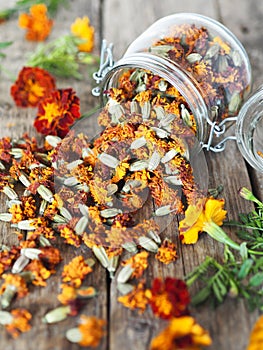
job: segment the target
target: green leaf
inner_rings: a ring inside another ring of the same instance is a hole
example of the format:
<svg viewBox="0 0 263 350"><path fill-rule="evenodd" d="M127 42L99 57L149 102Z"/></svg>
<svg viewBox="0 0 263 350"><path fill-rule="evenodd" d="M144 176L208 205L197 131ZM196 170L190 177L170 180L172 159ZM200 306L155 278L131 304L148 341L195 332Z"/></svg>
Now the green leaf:
<svg viewBox="0 0 263 350"><path fill-rule="evenodd" d="M195 295L191 298L191 304L195 306L196 305L198 305L202 303L208 298L211 293L211 289L208 285L202 289Z"/></svg>
<svg viewBox="0 0 263 350"><path fill-rule="evenodd" d="M246 260L248 257L248 253L247 244L248 243L244 242L240 244L240 254L242 258L242 260Z"/></svg>
<svg viewBox="0 0 263 350"><path fill-rule="evenodd" d="M14 42L10 41L7 41L9 42L0 42L0 50L5 48L9 46Z"/></svg>
<svg viewBox="0 0 263 350"><path fill-rule="evenodd" d="M218 284L217 284L215 280L214 283L212 285L212 289L216 298L220 304L221 302L222 304L223 298L223 297L219 288Z"/></svg>
<svg viewBox="0 0 263 350"><path fill-rule="evenodd" d="M261 285L262 285L263 281L263 272L259 272L257 273L250 278L249 283L250 286L257 287Z"/></svg>
<svg viewBox="0 0 263 350"><path fill-rule="evenodd" d="M237 278L241 280L245 278L249 273L251 269L253 264L253 260L252 259L248 259L244 261L240 268Z"/></svg>

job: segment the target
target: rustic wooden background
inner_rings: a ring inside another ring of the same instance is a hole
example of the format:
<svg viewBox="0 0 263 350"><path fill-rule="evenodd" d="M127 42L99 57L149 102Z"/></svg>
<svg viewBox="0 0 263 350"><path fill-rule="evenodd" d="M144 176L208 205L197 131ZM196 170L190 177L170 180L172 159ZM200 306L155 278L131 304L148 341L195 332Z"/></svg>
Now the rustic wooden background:
<svg viewBox="0 0 263 350"><path fill-rule="evenodd" d="M114 51L116 59L121 57L129 43L158 18L178 12L194 12L206 15L222 22L238 37L245 47L251 60L254 79L254 88L258 87L263 81L263 2L256 0L161 0L69 0L69 7L60 10L55 19L55 26L49 40L69 32L70 24L78 17L88 15L96 31L96 52L99 52L101 38L114 42ZM99 347L102 350L146 350L152 337L160 330L160 325L149 312L139 316L117 304L117 294L115 281L110 282L104 269L97 264L94 271L89 277L90 284L97 288L99 296L89 301L83 312L89 315L93 314L108 320L108 336L104 338ZM33 315L32 330L22 335L15 342L0 329L0 348L7 350L78 350L79 346L70 344L64 337L65 331L76 325L76 319L69 319L57 325L46 325L41 322L41 317L49 310L59 305L56 296L59 290L59 276L62 268L50 279L47 288L33 288L30 296L14 304L14 307L21 306L29 308ZM228 219L237 219L238 212L248 212L251 208L250 204L238 196L238 190L242 185L251 188L258 197L263 199L263 176L246 165L234 142L230 142L222 154L206 154L210 178L210 187L215 187L223 183ZM228 299L223 305L214 310L205 305L191 311L204 328L208 329L213 339L213 345L208 349L215 350L245 350L252 326L258 316L257 312L250 314L242 301ZM147 278L166 276L182 277L200 263L207 254L220 258L223 251L221 246L205 236L194 246L180 247L179 252L180 257L176 263L164 267L152 258L147 274ZM0 136L19 136L27 130L31 135L35 134L32 126L35 110L22 110L15 107L9 93L12 80L3 71L0 75L0 117L1 123ZM13 45L5 51L7 58L1 62L15 77L24 64L28 53L34 51L36 44L24 41L24 31L18 28L16 17L0 26L0 42L8 40L13 41ZM94 85L89 72L85 72L85 77L82 81L58 79L57 84L60 88L71 87L75 89L81 101L81 109L84 114L99 103L91 94L91 89ZM14 235L7 224L1 224L0 242L11 243L15 241ZM76 249L63 247L64 263L79 253L89 254L85 248ZM166 231L167 236L174 237L178 234L175 221ZM1 9L11 6L14 0L6 2L2 0L0 4ZM1 195L0 212L5 211L5 198Z"/></svg>

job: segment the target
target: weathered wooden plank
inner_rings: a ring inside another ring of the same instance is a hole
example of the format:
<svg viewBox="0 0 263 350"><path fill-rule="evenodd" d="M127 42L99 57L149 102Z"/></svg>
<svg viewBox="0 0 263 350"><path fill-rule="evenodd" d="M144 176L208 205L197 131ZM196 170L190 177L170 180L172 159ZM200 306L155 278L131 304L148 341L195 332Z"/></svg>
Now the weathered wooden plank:
<svg viewBox="0 0 263 350"><path fill-rule="evenodd" d="M243 1L234 0L226 6L226 0L219 0L222 19L225 25L227 25L239 39L244 46L250 58L252 68L253 84L253 91L255 91L259 86L263 84L262 74L263 68L263 50L261 33L263 29L262 19L263 13L263 4L257 0ZM253 192L263 201L263 175L253 169L250 169L250 176L251 174ZM235 14L238 8L238 16Z"/></svg>
<svg viewBox="0 0 263 350"><path fill-rule="evenodd" d="M31 331L23 334L16 340L12 340L1 327L0 333L1 339L1 349L11 350L24 349L33 350L37 348L41 350L80 349L78 345L71 344L65 338L66 330L77 326L78 317L73 317L55 325L45 325L41 320L45 313L60 305L57 298L60 288L61 280L60 276L64 265L77 255L82 254L88 258L92 255L90 250L84 247L76 249L61 242L57 242L61 251L63 259L55 274L48 281L47 288L35 287L30 287L30 295L19 301L15 301L12 307L26 307L33 315ZM32 136L38 136L32 126L36 109L24 109L16 108L9 92L12 81L1 72L0 87L0 109L1 125L0 136L20 137L26 131ZM98 53L100 39L99 35L101 26L100 19L100 1L71 0L69 8L60 9L55 20L55 25L49 41L70 32L70 24L78 17L89 16L91 23L95 28L96 34L96 49ZM8 40L13 41L13 45L5 51L7 58L1 62L15 77L26 61L26 54L35 50L37 44L24 41L24 31L17 27L17 18L13 18L0 26L0 41ZM93 315L107 320L107 278L105 270L97 262L92 273L87 279L86 283L97 288L98 296L88 301L81 312L86 315ZM77 81L73 79L57 79L58 88L72 87L77 93L81 101L81 112L85 112L97 105L97 100L91 96L92 83L90 73L84 70L84 81ZM16 243L16 234L10 228L8 224L1 223L1 243L12 244ZM1 194L0 205L0 212L6 211L5 196ZM107 348L107 338L105 337L98 348L102 350Z"/></svg>

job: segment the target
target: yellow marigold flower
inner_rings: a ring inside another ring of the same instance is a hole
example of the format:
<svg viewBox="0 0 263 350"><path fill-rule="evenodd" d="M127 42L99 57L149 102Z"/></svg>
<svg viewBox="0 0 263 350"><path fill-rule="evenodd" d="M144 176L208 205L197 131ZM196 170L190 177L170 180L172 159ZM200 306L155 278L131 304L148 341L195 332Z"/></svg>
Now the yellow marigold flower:
<svg viewBox="0 0 263 350"><path fill-rule="evenodd" d="M30 326L29 322L32 317L32 315L25 309L14 309L11 311L12 319L12 323L9 324L5 326L6 330L11 334L13 338L17 338L19 336L20 332L26 332L30 330L31 328L31 324Z"/></svg>
<svg viewBox="0 0 263 350"><path fill-rule="evenodd" d="M165 239L162 243L162 244L159 248L157 253L155 256L156 259L165 264L168 264L172 262L177 260L178 256L177 255L176 249L176 245L168 239Z"/></svg>
<svg viewBox="0 0 263 350"><path fill-rule="evenodd" d="M182 349L193 350L201 350L201 346L207 346L211 345L212 341L207 331L202 328L201 326L196 323L194 318L190 316L184 316L182 317L174 318L170 321L168 326L158 335L153 339L150 346L150 350L178 350Z"/></svg>
<svg viewBox="0 0 263 350"><path fill-rule="evenodd" d="M181 221L179 225L180 237L183 243L188 244L192 244L197 242L199 233L205 230L206 224L213 223L219 226L222 225L228 211L223 210L224 204L224 199L219 199L209 198L206 202L201 213L200 212L200 206L202 205L201 201L198 205L189 205L185 213L185 218Z"/></svg>
<svg viewBox="0 0 263 350"><path fill-rule="evenodd" d="M140 313L144 312L149 302L149 298L151 297L151 294L149 290L145 289L144 284L144 283L140 282L137 287L136 285L134 288L131 292L125 295L118 297L118 301L123 304L126 308L128 308L132 310L138 309Z"/></svg>
<svg viewBox="0 0 263 350"><path fill-rule="evenodd" d="M84 40L86 40L78 46L79 51L87 52L91 52L93 50L94 44L94 27L91 26L89 18L86 16L82 17L84 18L77 18L73 24L71 26L71 32L76 36Z"/></svg>
<svg viewBox="0 0 263 350"><path fill-rule="evenodd" d="M105 334L104 327L107 322L94 316L89 317L81 314L80 319L80 325L76 328L70 329L66 334L66 338L73 343L77 343L81 346L90 347L94 348L98 346L102 338Z"/></svg>
<svg viewBox="0 0 263 350"><path fill-rule="evenodd" d="M27 29L26 38L27 40L36 41L44 41L49 35L53 25L53 21L47 17L47 8L45 4L37 4L31 6L30 10L30 14L22 13L19 17L19 26L24 29Z"/></svg>
<svg viewBox="0 0 263 350"><path fill-rule="evenodd" d="M123 265L131 265L131 266L134 270L131 276L131 278L137 278L141 277L144 271L148 266L148 262L147 259L149 255L149 253L145 251L139 252L141 253L136 254L130 258L125 261L123 261Z"/></svg>
<svg viewBox="0 0 263 350"><path fill-rule="evenodd" d="M250 336L249 344L247 348L247 350L261 350L263 347L263 315L262 317L261 315L255 324Z"/></svg>
<svg viewBox="0 0 263 350"><path fill-rule="evenodd" d="M83 256L78 256L74 258L73 258L69 264L64 266L63 273L62 271L63 282L69 282L70 285L76 288L81 287L79 286L83 283L82 282L86 276L87 275L92 272L92 268L86 263Z"/></svg>

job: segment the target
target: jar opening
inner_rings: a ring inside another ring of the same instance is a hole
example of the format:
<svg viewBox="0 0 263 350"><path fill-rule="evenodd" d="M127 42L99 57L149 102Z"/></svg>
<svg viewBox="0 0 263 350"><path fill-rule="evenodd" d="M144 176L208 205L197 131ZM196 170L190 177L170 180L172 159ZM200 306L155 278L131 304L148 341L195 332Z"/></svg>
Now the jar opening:
<svg viewBox="0 0 263 350"><path fill-rule="evenodd" d="M236 132L237 142L240 150L242 154L248 162L251 165L257 170L263 172L263 137L262 139L263 131L263 87L262 87L249 98L243 106L238 117L237 124Z"/></svg>
<svg viewBox="0 0 263 350"><path fill-rule="evenodd" d="M178 90L188 104L189 108L194 116L196 123L196 136L199 141L202 142L206 140L208 131L207 122L209 113L202 95L197 88L196 85L190 77L183 72L175 63L149 53L137 53L123 58L117 62L116 66L105 76L103 87L105 91L113 87L119 88L119 79L127 70L134 69L140 69L145 71L149 71L163 79L169 83ZM104 94L102 98L106 99L108 97ZM105 99L103 103L106 103Z"/></svg>

